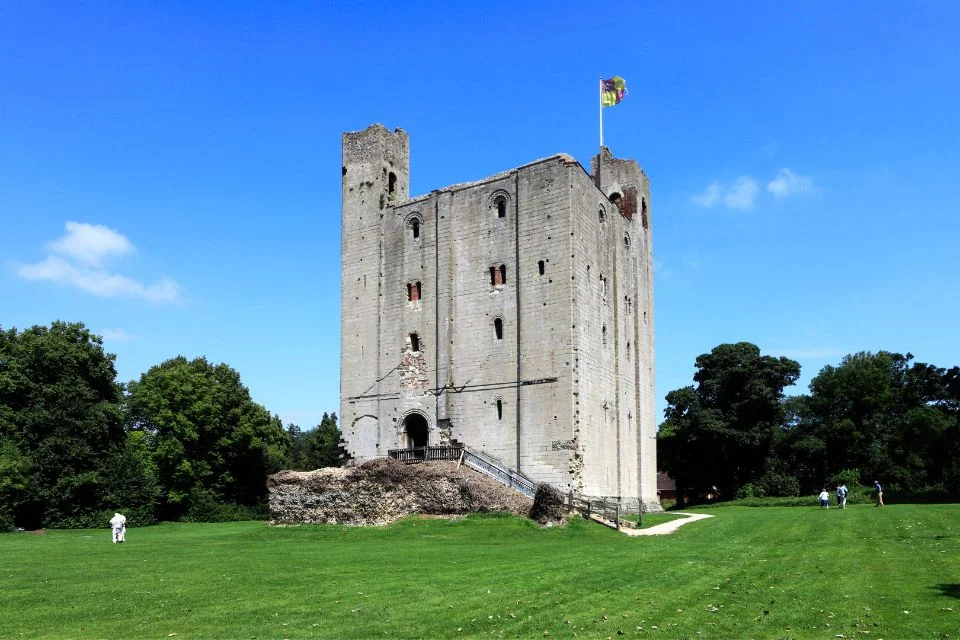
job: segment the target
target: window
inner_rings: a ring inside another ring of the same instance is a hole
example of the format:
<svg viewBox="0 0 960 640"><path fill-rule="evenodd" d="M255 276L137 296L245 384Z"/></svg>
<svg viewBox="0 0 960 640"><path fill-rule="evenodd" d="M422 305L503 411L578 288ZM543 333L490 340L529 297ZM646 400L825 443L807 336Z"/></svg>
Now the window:
<svg viewBox="0 0 960 640"><path fill-rule="evenodd" d="M498 218L505 218L506 214L506 210L507 206L506 199L502 197L498 197L495 202L497 208Z"/></svg>
<svg viewBox="0 0 960 640"><path fill-rule="evenodd" d="M391 201L396 200L396 186L397 178L396 173L390 172L388 178L388 194Z"/></svg>
<svg viewBox="0 0 960 640"><path fill-rule="evenodd" d="M502 264L498 266L491 266L489 269L491 286L496 287L506 283L506 266Z"/></svg>
<svg viewBox="0 0 960 640"><path fill-rule="evenodd" d="M602 345L605 346L607 345L607 329L605 325L603 325L602 328Z"/></svg>
<svg viewBox="0 0 960 640"><path fill-rule="evenodd" d="M421 299L422 287L421 282L417 281L416 283L407 283L408 295L408 301L418 301Z"/></svg>
<svg viewBox="0 0 960 640"><path fill-rule="evenodd" d="M413 239L419 238L420 232L420 223L418 220L414 219L411 224Z"/></svg>
<svg viewBox="0 0 960 640"><path fill-rule="evenodd" d="M499 340L503 338L503 322L501 318L496 318L494 321L495 334L497 339Z"/></svg>
<svg viewBox="0 0 960 640"><path fill-rule="evenodd" d="M541 261L538 261L538 270L540 276L544 275L545 271L545 263L543 260L539 260Z"/></svg>
<svg viewBox="0 0 960 640"><path fill-rule="evenodd" d="M631 245L631 239L628 233L625 233L624 236L623 240L626 248L630 249L629 248Z"/></svg>
<svg viewBox="0 0 960 640"><path fill-rule="evenodd" d="M606 220L606 215L605 208L601 205L599 207L598 214L599 222L603 224Z"/></svg>
<svg viewBox="0 0 960 640"><path fill-rule="evenodd" d="M409 336L410 340L410 345L411 351L416 352L420 352L420 343L418 334L416 332L412 332Z"/></svg>
<svg viewBox="0 0 960 640"><path fill-rule="evenodd" d="M502 420L503 413L502 400L498 398L496 401L496 405L497 413L498 420Z"/></svg>
<svg viewBox="0 0 960 640"><path fill-rule="evenodd" d="M643 228L646 229L650 226L649 225L647 210L647 206L644 196L641 199L641 219Z"/></svg>

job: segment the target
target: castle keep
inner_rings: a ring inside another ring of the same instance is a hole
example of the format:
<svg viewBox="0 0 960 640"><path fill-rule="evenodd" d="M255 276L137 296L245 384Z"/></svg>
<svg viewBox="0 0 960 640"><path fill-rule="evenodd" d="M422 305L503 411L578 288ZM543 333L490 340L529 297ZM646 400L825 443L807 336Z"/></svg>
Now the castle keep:
<svg viewBox="0 0 960 640"><path fill-rule="evenodd" d="M386 455L392 449L459 443L494 457L534 480L589 497L619 497L629 506L657 509L652 256L648 178L634 160L615 159L605 147L591 162L591 175L569 155L557 154L475 182L451 185L421 196L409 197L409 141L407 133L376 125L343 135L342 227L341 425L347 453L355 463Z"/></svg>

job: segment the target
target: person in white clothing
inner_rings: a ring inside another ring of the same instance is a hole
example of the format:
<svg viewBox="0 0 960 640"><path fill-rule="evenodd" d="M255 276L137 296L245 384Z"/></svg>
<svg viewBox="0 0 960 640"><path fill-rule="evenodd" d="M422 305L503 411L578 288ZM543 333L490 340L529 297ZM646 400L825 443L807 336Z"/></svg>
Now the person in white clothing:
<svg viewBox="0 0 960 640"><path fill-rule="evenodd" d="M819 495L820 504L822 509L829 509L829 494L825 488L824 488Z"/></svg>
<svg viewBox="0 0 960 640"><path fill-rule="evenodd" d="M125 527L126 517L117 512L110 521L111 529L112 527L112 539L113 543L123 543L125 539Z"/></svg>

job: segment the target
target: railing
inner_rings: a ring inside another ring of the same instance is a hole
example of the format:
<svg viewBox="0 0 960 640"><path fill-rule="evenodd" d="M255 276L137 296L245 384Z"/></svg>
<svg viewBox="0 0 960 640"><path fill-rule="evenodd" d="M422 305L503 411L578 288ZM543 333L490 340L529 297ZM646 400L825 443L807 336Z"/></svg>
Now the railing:
<svg viewBox="0 0 960 640"><path fill-rule="evenodd" d="M605 498L587 499L571 493L566 494L564 503L568 513L576 509L586 518L618 530L623 526L631 528L640 528L642 524L642 508L639 516L640 524L621 518L621 509L619 501Z"/></svg>
<svg viewBox="0 0 960 640"><path fill-rule="evenodd" d="M531 498L535 496L537 485L533 481L508 467L492 456L460 446L429 446L404 449L387 450L389 457L405 463L417 463L427 461L456 460Z"/></svg>
<svg viewBox="0 0 960 640"><path fill-rule="evenodd" d="M499 482L533 499L536 492L536 483L508 467L493 457L464 447L460 462L472 468L493 478Z"/></svg>
<svg viewBox="0 0 960 640"><path fill-rule="evenodd" d="M460 459L462 451L462 447L438 446L428 446L404 449L388 450L389 457L405 463L415 463L427 461L436 461L451 460L456 461Z"/></svg>

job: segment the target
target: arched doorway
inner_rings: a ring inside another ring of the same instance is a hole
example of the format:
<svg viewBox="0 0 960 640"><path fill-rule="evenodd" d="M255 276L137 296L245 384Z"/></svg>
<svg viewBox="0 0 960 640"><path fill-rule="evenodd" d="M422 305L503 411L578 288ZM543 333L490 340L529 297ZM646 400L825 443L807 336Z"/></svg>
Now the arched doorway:
<svg viewBox="0 0 960 640"><path fill-rule="evenodd" d="M422 414L416 413L410 413L404 420L404 425L407 448L416 448L429 446L429 427L426 419Z"/></svg>

